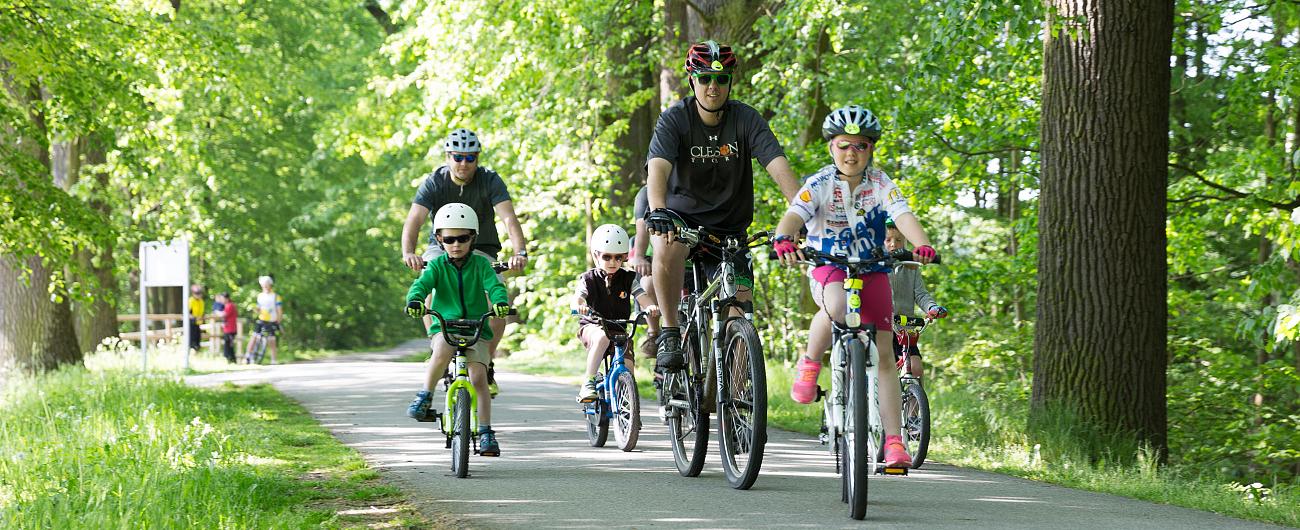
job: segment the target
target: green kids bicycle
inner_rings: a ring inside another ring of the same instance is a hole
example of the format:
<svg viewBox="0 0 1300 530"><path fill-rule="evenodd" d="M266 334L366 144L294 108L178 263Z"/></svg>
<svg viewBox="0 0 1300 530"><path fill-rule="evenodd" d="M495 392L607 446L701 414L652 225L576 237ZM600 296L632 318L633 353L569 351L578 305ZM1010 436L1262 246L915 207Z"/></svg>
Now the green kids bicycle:
<svg viewBox="0 0 1300 530"><path fill-rule="evenodd" d="M425 313L438 321L442 330L441 336L452 346L456 348L454 359L454 375L450 370L443 380L446 391L445 413L435 415L439 422L439 428L446 438L446 447L451 449L453 474L460 479L468 476L468 461L472 444L474 454L479 452L475 436L478 432L477 403L478 397L468 375L468 352L479 341L488 319L495 314L490 311L478 319L459 319L447 320L436 310L426 309ZM512 308L509 314L516 314L516 310Z"/></svg>

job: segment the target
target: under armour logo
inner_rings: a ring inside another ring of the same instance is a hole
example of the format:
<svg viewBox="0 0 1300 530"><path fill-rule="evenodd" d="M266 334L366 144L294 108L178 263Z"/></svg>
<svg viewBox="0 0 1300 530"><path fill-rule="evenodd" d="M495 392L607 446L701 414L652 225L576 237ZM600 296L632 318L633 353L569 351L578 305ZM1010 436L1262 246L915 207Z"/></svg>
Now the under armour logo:
<svg viewBox="0 0 1300 530"><path fill-rule="evenodd" d="M716 142L718 141L718 136L709 136L709 141Z"/></svg>

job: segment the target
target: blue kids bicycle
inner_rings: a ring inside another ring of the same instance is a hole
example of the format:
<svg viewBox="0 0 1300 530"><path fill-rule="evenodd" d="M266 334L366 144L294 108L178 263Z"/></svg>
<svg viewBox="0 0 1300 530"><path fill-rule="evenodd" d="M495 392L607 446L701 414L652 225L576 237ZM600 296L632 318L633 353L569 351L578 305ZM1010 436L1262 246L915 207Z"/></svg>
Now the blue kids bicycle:
<svg viewBox="0 0 1300 530"><path fill-rule="evenodd" d="M603 447L607 440L611 419L615 426L615 435L619 448L626 452L635 449L641 426L639 396L634 374L626 366L624 361L635 334L637 324L644 324L645 312L638 312L629 319L606 319L594 313L585 316L590 319L595 319L610 340L610 346L606 349L603 360L603 372L597 374L597 400L580 404L587 421L588 441L592 447Z"/></svg>

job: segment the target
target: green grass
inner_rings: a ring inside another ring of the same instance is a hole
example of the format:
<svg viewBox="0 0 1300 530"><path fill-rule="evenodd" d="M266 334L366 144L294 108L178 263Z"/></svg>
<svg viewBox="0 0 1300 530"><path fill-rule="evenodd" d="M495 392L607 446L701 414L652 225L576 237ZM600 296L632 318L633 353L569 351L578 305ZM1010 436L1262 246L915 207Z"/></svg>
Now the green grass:
<svg viewBox="0 0 1300 530"><path fill-rule="evenodd" d="M396 489L381 482L355 451L339 443L299 406L266 385L201 389L185 385L175 372L139 372L139 359L97 354L83 367L66 368L31 378L9 381L0 404L0 528L295 528L430 527L430 523L405 501ZM179 360L159 358L158 366L179 366ZM125 360L131 369L118 366Z"/></svg>

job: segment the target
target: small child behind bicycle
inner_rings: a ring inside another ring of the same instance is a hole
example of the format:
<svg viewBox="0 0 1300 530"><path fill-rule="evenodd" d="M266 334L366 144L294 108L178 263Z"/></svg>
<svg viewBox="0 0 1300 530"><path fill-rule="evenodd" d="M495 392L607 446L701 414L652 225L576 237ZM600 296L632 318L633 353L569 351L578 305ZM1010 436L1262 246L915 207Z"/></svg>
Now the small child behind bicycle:
<svg viewBox="0 0 1300 530"><path fill-rule="evenodd" d="M918 261L928 264L936 255L920 223L911 212L899 189L883 172L871 166L875 145L881 135L881 123L871 112L856 104L830 112L823 122L822 131L834 163L823 168L807 179L778 225L772 247L785 265L794 265L804 258L793 240L800 226L807 227L809 246L821 252L850 257L872 258L874 251L883 245L886 217L893 216L902 232L921 245L914 253ZM805 404L814 401L823 356L832 339L831 319L841 323L846 310L844 282L848 273L835 265L823 265L812 269L810 287L815 301L820 308L810 324L808 346L798 365L790 396L794 401ZM874 324L876 331L875 343L878 351L879 405L881 411L900 410L900 392L896 366L892 354L892 304L888 268L879 265L862 277L861 314L864 323ZM907 467L912 462L901 439L900 414L881 414L886 435L884 451L885 464L890 467Z"/></svg>
<svg viewBox="0 0 1300 530"><path fill-rule="evenodd" d="M578 333L579 339L587 349L587 362L583 385L578 392L577 401L583 403L594 401L598 398L596 373L599 369L605 353L610 346L610 341L600 323L587 315L594 313L605 319L614 320L628 319L631 315L631 302L634 298L648 314L650 320L659 318L659 310L649 295L643 291L637 280L637 274L623 268L630 249L629 236L623 228L609 223L599 227L594 231L589 242L589 248L596 266L579 276L577 280L577 290L573 307L582 317ZM629 344L624 354L624 362L628 369L634 369L635 357Z"/></svg>
<svg viewBox="0 0 1300 530"><path fill-rule="evenodd" d="M422 318L426 312L422 301L432 292L431 308L437 311L446 319L477 319L489 311L487 297L495 304L492 310L497 317L505 317L510 311L506 288L497 277L488 258L470 252L478 230L478 218L472 208L462 203L450 203L439 209L434 218L435 236L447 253L428 262L422 274L412 284L406 297L406 311L412 318ZM500 448L490 424L491 402L487 377L487 367L490 360L487 343L493 336L490 326L484 326L481 338L467 353L469 378L478 396L479 452L482 456L500 456ZM435 318L428 329L431 340L432 357L427 366L425 385L408 407L407 415L419 421L433 421L435 414L432 408L432 398L437 379L443 374L457 350L443 338L439 323Z"/></svg>
<svg viewBox="0 0 1300 530"><path fill-rule="evenodd" d="M890 275L890 281L894 311L895 315L901 315L909 318L916 318L914 311L915 307L925 307L927 316L933 319L942 319L948 315L948 311L937 303L924 284L919 270L902 266ZM910 348L910 374L920 379L923 373L921 355L916 336L897 337L893 344L896 359L901 360L905 340ZM906 247L907 240L891 219L886 222L887 229L884 245L889 252Z"/></svg>

